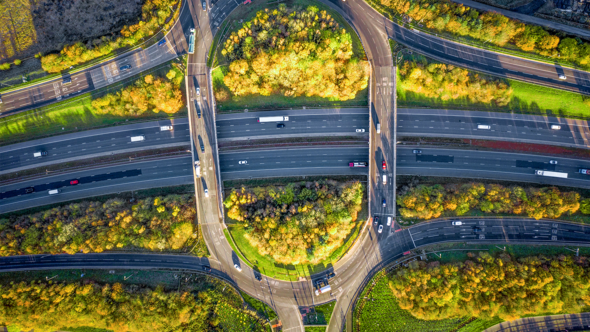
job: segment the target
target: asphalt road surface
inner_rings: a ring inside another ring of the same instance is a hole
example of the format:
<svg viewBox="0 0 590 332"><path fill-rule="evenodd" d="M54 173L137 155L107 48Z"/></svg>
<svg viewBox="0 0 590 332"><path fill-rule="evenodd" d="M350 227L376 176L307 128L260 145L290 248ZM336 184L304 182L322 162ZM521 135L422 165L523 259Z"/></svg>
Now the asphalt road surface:
<svg viewBox="0 0 590 332"><path fill-rule="evenodd" d="M561 157L501 152L417 147L411 148L399 146L398 151L398 175L409 175L418 174L424 176L459 177L490 179L527 182L585 188L590 188L590 175L579 174L580 168L590 168L590 161ZM535 175L535 170L541 170L567 173L568 178L563 178ZM551 164L550 160L557 161L557 164ZM422 153L413 153L414 149Z"/></svg>
<svg viewBox="0 0 590 332"><path fill-rule="evenodd" d="M219 141L227 141L257 139L321 136L369 136L369 115L367 107L356 109L325 109L255 112L216 115L217 136ZM271 122L258 122L258 117L289 116L289 121ZM277 128L278 123L284 124L285 128Z"/></svg>
<svg viewBox="0 0 590 332"><path fill-rule="evenodd" d="M330 146L321 148L287 148L268 150L259 150L227 152L220 153L220 166L223 180L256 177L283 176L312 175L349 174L367 174L367 167L349 167L349 162L368 162L368 152L366 147L350 146Z"/></svg>
<svg viewBox="0 0 590 332"><path fill-rule="evenodd" d="M188 119L176 119L174 120L166 120L92 130L57 136L0 147L0 174L53 164L119 153L183 145L190 145ZM145 141L131 142L130 136L144 136ZM47 152L46 156L34 157L35 152ZM161 126L172 126L172 130L161 130Z"/></svg>
<svg viewBox="0 0 590 332"><path fill-rule="evenodd" d="M126 163L122 165L83 170L66 174L52 175L31 180L0 186L0 213L2 213L49 204L90 197L127 191L192 183L191 157L177 157L174 158L140 162ZM60 193L53 195L49 195L48 190L59 189ZM26 193L26 188L33 188L34 192ZM70 184L74 180L78 180L78 184Z"/></svg>
<svg viewBox="0 0 590 332"><path fill-rule="evenodd" d="M590 130L587 121L550 117L505 113L449 110L409 109L398 109L398 136L419 136L484 139L555 145L580 148L590 148ZM478 129L478 125L489 125L491 129ZM559 126L559 129L552 129L551 126Z"/></svg>

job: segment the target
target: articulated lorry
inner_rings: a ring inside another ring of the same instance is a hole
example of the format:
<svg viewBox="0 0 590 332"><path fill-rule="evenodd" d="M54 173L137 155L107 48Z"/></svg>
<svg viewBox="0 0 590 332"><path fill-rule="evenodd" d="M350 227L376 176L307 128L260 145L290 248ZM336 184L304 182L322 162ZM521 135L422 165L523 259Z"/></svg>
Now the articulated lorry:
<svg viewBox="0 0 590 332"><path fill-rule="evenodd" d="M548 171L540 170L536 170L535 173L537 175L545 176L549 177L568 178L568 174L567 173L559 172Z"/></svg>
<svg viewBox="0 0 590 332"><path fill-rule="evenodd" d="M276 122L289 121L289 117L287 116L270 116L266 117L260 117L258 118L258 122L264 123L265 122Z"/></svg>

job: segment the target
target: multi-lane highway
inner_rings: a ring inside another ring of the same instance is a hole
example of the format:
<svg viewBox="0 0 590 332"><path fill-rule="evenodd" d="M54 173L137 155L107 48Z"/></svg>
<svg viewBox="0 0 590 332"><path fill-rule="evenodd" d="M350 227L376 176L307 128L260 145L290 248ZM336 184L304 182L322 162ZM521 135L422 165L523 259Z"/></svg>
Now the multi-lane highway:
<svg viewBox="0 0 590 332"><path fill-rule="evenodd" d="M238 140L301 137L326 136L369 136L369 114L367 108L352 108L350 109L321 109L278 111L223 114L216 116L217 135L219 142ZM289 121L281 121L286 127L278 129L277 122L258 122L258 117L279 116L289 116Z"/></svg>
<svg viewBox="0 0 590 332"><path fill-rule="evenodd" d="M190 144L188 119L173 119L93 130L57 136L0 147L0 174L11 172L15 172L26 169L60 163L121 153L160 148L188 145ZM132 136L144 136L144 140L134 142L130 141ZM37 156L33 154L46 151L46 155ZM172 126L163 130L161 126Z"/></svg>
<svg viewBox="0 0 590 332"><path fill-rule="evenodd" d="M552 117L505 113L469 111L426 109L407 109L399 108L398 113L398 136L444 137L499 140L565 146L569 147L590 148L590 129L587 121ZM490 129L479 129L477 125L489 125Z"/></svg>
<svg viewBox="0 0 590 332"><path fill-rule="evenodd" d="M0 187L0 212L4 213L32 207L101 195L158 187L172 186L192 183L193 177L190 156L180 157L147 161L122 163L121 165L87 169L65 174L51 175L6 185ZM49 195L48 190L59 189L59 194ZM77 179L78 183L71 183Z"/></svg>
<svg viewBox="0 0 590 332"><path fill-rule="evenodd" d="M590 188L590 176L579 173L580 169L590 168L590 160L583 160L551 156L501 152L434 148L422 147L398 147L398 175L416 175L446 177L459 177L475 179L479 178L501 180L527 182L585 188ZM567 174L568 178L551 177L535 175L535 170L553 171ZM422 153L413 153L417 149ZM551 161L558 162L552 165Z"/></svg>

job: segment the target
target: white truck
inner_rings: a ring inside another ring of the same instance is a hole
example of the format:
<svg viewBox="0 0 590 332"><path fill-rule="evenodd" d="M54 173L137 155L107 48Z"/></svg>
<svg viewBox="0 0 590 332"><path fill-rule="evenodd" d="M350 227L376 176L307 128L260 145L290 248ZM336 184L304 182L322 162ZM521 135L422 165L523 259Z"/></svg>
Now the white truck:
<svg viewBox="0 0 590 332"><path fill-rule="evenodd" d="M326 293L331 291L331 286L329 285L327 285L325 286L315 290L316 297L323 293Z"/></svg>
<svg viewBox="0 0 590 332"><path fill-rule="evenodd" d="M201 177L201 172L200 161L195 161L195 175L196 175L198 179L199 178Z"/></svg>
<svg viewBox="0 0 590 332"><path fill-rule="evenodd" d="M537 175L552 177L564 178L568 178L568 174L567 173L559 172L548 171L540 170L536 170L535 173Z"/></svg>
<svg viewBox="0 0 590 332"><path fill-rule="evenodd" d="M258 118L258 122L262 123L267 122L276 122L289 121L289 117L287 116L270 116L266 117L260 117Z"/></svg>

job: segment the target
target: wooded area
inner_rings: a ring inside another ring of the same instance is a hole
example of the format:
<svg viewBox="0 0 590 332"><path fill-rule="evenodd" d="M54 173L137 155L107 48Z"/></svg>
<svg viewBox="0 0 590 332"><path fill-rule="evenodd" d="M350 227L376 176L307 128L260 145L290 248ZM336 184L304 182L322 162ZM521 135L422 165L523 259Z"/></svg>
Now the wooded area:
<svg viewBox="0 0 590 332"><path fill-rule="evenodd" d="M92 101L92 107L100 114L108 114L120 116L139 116L149 110L158 113L161 111L171 114L180 111L184 106L184 99L180 84L183 78L182 73L174 68L169 71L167 75L167 79L160 77L156 77L149 75L139 79L132 85L124 88L116 93L110 93L105 96Z"/></svg>
<svg viewBox="0 0 590 332"><path fill-rule="evenodd" d="M379 0L382 5L388 8L398 15L407 16L415 22L422 24L427 28L437 31L442 31L461 36L468 36L483 42L488 42L502 47L510 43L523 51L532 52L554 59L560 58L579 65L584 68L590 68L590 44L584 42L578 38L567 37L562 39L539 26L529 25L508 18L498 13L492 12L480 12L469 7L447 0Z"/></svg>
<svg viewBox="0 0 590 332"><path fill-rule="evenodd" d="M403 189L397 197L400 215L405 218L430 219L439 217L443 214L461 216L474 209L478 209L482 212L493 214L505 214L526 215L531 218L537 219L546 218L558 218L565 213L572 214L579 210L585 214L590 214L590 199L580 200L580 195L576 192L561 192L557 187L547 187L541 188L513 186L507 187L496 184L470 183L466 184L453 184L426 186L422 185Z"/></svg>
<svg viewBox="0 0 590 332"><path fill-rule="evenodd" d="M73 254L81 251L85 253L132 247L156 251L184 249L190 239L196 238L195 229L196 210L193 195L169 195L167 196L142 199L132 203L121 199L110 199L104 203L87 201L65 205L30 215L12 216L0 220L0 255L4 256L34 254L58 254L63 252Z"/></svg>
<svg viewBox="0 0 590 332"><path fill-rule="evenodd" d="M424 95L429 98L439 98L443 101L465 98L474 103L483 103L488 104L492 103L498 106L505 106L510 102L512 90L507 84L498 79L486 79L481 77L475 73L470 73L468 70L452 65L426 61L420 62L405 60L399 68L401 80L401 87L405 90Z"/></svg>
<svg viewBox="0 0 590 332"><path fill-rule="evenodd" d="M35 330L48 331L64 330L64 327L72 328L87 327L112 330L116 332L141 332L150 331L173 332L217 331L266 331L256 316L225 299L220 292L209 288L194 291L168 292L159 287L153 289L139 285L101 284L91 282L77 283L59 283L40 281L13 283L0 287L0 322L23 331Z"/></svg>
<svg viewBox="0 0 590 332"><path fill-rule="evenodd" d="M416 318L428 320L438 320L450 318L469 317L488 319L498 317L504 320L512 320L528 315L543 315L561 313L577 313L590 304L589 281L590 270L588 257L575 258L563 255L553 258L538 256L527 257L516 260L504 253L495 258L482 251L478 256L464 262L442 265L438 262L429 263L418 261L411 263L408 268L403 268L390 278L389 285L401 308L408 310Z"/></svg>
<svg viewBox="0 0 590 332"><path fill-rule="evenodd" d="M316 264L329 257L344 241L356 224L358 212L362 209L364 186L358 181L339 184L331 179L324 181L293 183L283 187L268 186L268 187L243 188L239 191L233 190L224 202L227 212L227 216L243 225L247 232L245 236L253 247L257 248L260 254L271 256L276 262L284 264Z"/></svg>
<svg viewBox="0 0 590 332"><path fill-rule="evenodd" d="M225 70L223 82L233 95L238 96L257 94L264 96L279 94L286 96L318 96L342 101L354 99L357 92L367 88L370 68L368 62L354 56L351 36L325 11L321 11L316 7L310 6L305 10L289 9L282 3L278 9L259 11L253 19L244 23L240 30L232 33L224 43L222 55L230 61L229 69ZM227 100L231 95L222 89L216 92L216 97L221 101Z"/></svg>
<svg viewBox="0 0 590 332"><path fill-rule="evenodd" d="M141 19L136 25L126 26L120 31L120 36L105 36L94 41L92 47L88 47L84 43L80 42L64 47L59 54L53 53L41 57L42 68L49 73L56 73L67 69L71 66L77 65L108 54L119 48L134 45L146 37L152 36L166 23L166 19L172 14L172 8L179 0L146 0L142 7L142 14Z"/></svg>

